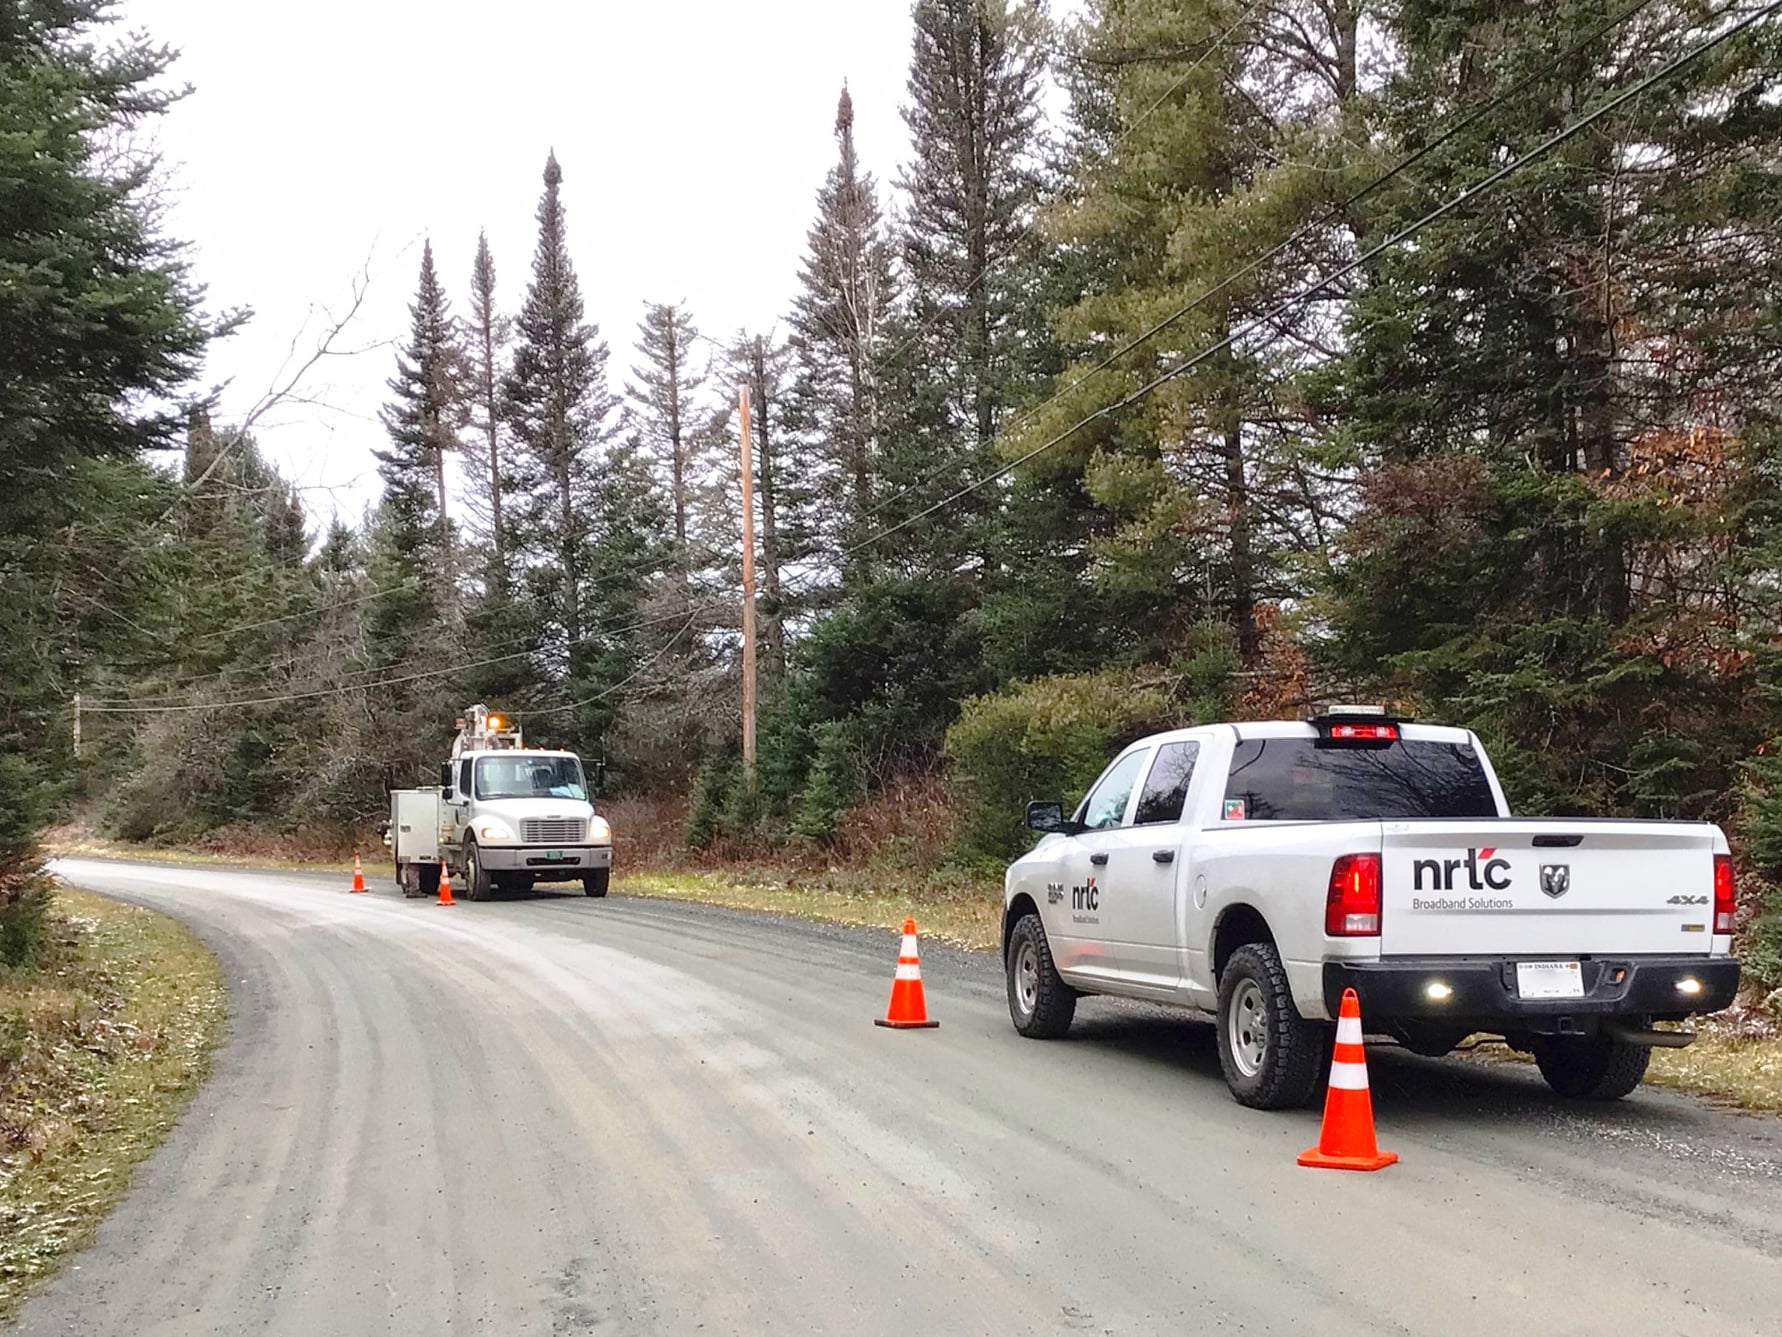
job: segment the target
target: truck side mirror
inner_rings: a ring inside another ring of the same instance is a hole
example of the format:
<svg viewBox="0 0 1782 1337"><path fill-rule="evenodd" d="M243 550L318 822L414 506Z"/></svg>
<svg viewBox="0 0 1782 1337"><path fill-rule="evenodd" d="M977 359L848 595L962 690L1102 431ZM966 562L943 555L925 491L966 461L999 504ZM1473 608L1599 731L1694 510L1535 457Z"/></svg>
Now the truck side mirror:
<svg viewBox="0 0 1782 1337"><path fill-rule="evenodd" d="M1028 803L1026 811L1026 824L1029 828L1042 833L1075 834L1079 828L1075 822L1065 816L1062 803L1057 801L1036 801Z"/></svg>
<svg viewBox="0 0 1782 1337"><path fill-rule="evenodd" d="M445 797L451 797L453 788L453 766L450 762L441 764L440 771L440 786Z"/></svg>

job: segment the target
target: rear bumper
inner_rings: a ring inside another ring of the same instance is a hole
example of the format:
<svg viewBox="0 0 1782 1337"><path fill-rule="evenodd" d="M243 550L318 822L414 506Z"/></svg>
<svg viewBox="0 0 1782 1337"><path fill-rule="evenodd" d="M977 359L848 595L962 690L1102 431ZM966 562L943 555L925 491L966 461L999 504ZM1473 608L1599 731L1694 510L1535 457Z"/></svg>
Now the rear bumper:
<svg viewBox="0 0 1782 1337"><path fill-rule="evenodd" d="M492 872L526 872L538 877L549 878L555 877L574 878L587 871L609 868L612 862L612 846L546 846L524 847L480 845L476 848L484 867ZM549 858L554 853L562 857Z"/></svg>
<svg viewBox="0 0 1782 1337"><path fill-rule="evenodd" d="M1571 1029L1564 1020L1636 1015L1668 1020L1715 1012L1731 1004L1739 985L1740 967L1733 958L1631 956L1582 960L1583 998L1523 999L1517 994L1515 961L1507 959L1455 958L1398 959L1378 962L1325 962L1322 988L1330 1016L1337 1016L1344 989L1355 988L1368 1027L1398 1018L1465 1024L1480 1030L1526 1029L1540 1032ZM1452 993L1442 1002L1429 998L1429 985L1440 982ZM1699 982L1700 992L1684 993L1677 986L1688 978Z"/></svg>

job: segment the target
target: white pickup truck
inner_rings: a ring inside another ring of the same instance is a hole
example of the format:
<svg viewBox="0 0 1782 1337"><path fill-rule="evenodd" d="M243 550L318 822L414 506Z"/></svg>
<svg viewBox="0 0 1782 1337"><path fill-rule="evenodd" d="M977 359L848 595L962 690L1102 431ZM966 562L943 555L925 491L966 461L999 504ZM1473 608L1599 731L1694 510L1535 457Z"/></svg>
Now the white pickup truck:
<svg viewBox="0 0 1782 1337"><path fill-rule="evenodd" d="M1080 993L1179 1003L1216 1014L1220 1065L1237 1100L1262 1109L1297 1105L1314 1098L1343 990L1356 988L1368 1032L1390 1035L1419 1054L1443 1055L1475 1031L1496 1034L1534 1056L1547 1083L1566 1097L1614 1100L1640 1084L1653 1046L1687 1044L1688 1036L1652 1026L1727 1007L1738 987L1739 965L1730 955L1735 907L1731 860L1723 833L1705 822L1514 818L1479 740L1468 730L1414 724L1353 707L1307 721L1219 724L1150 736L1119 753L1071 816L1057 803L1031 803L1027 824L1046 835L1007 871L1002 941L1011 1018L1021 1035L1051 1039L1068 1031Z"/></svg>

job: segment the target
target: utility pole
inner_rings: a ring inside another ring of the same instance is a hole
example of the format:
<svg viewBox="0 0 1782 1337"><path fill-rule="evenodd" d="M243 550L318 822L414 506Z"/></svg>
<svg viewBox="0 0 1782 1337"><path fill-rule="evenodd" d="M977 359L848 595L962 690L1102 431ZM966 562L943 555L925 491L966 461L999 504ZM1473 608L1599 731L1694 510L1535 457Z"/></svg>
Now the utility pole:
<svg viewBox="0 0 1782 1337"><path fill-rule="evenodd" d="M753 490L753 476L748 391L746 386L739 391L740 431L740 473L742 504L742 568L743 590L742 623L742 731L744 767L750 786L754 784L756 772L756 713L757 709Z"/></svg>
<svg viewBox="0 0 1782 1337"><path fill-rule="evenodd" d="M74 758L79 760L82 755L81 717L82 697L80 692L76 691L73 695L72 744Z"/></svg>

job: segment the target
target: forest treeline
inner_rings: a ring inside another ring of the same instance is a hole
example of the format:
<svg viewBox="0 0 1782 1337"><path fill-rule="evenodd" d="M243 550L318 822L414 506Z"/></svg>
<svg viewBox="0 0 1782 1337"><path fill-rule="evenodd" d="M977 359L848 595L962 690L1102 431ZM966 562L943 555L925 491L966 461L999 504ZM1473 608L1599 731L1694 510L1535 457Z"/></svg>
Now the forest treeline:
<svg viewBox="0 0 1782 1337"><path fill-rule="evenodd" d="M483 699L521 717L531 737L606 758L615 788L693 794L690 841L819 842L894 777L945 771L960 796L960 857L993 860L1017 841L1016 799L1081 784L1125 735L1166 722L1294 711L1314 698L1367 698L1479 730L1520 810L1713 818L1732 831L1746 883L1746 955L1757 978L1782 985L1782 435L1782 27L1755 0L1093 0L1066 22L1023 0L915 0L907 92L900 106L856 106L842 84L795 295L751 330L700 330L697 294L628 316L583 293L561 179L590 165L544 161L530 268L479 245L471 274L443 275L425 250L384 416L380 501L359 520L321 526L244 430L179 397L220 324L154 212L154 169L119 146L168 100L153 91L168 56L145 43L89 44L104 3L6 3L0 21L0 118L38 127L40 147L0 135L4 283L0 831L18 863L38 819L83 796L124 837L179 839L213 826L336 827L377 811L385 778L423 776L464 703ZM740 538L736 393L751 397L763 694L759 775L738 765ZM910 135L907 163L862 163L855 119L900 116Z"/></svg>

